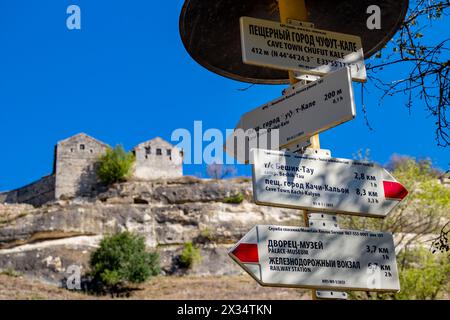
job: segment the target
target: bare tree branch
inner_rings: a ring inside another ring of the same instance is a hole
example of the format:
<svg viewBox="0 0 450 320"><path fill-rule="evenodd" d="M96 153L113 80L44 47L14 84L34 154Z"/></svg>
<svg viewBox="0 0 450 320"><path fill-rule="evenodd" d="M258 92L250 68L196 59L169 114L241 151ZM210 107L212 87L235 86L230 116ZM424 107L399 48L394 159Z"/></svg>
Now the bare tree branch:
<svg viewBox="0 0 450 320"><path fill-rule="evenodd" d="M401 93L407 95L406 108L411 109L416 104L423 105L429 113L436 121L436 141L439 146L446 147L450 145L450 126L447 113L450 102L450 47L449 49L450 38L441 39L437 36L424 38L424 33L432 27L435 20L449 16L450 0L443 1L433 0L416 0L412 3L407 17L401 27L395 39L392 40L393 44L392 52L386 54L387 49L377 54L376 58L381 58L385 54L383 60L377 64L368 64L369 78L377 88L384 92L381 99ZM380 70L401 64L407 74L400 79L388 81L381 79ZM429 42L437 41L433 43L424 43L425 39Z"/></svg>

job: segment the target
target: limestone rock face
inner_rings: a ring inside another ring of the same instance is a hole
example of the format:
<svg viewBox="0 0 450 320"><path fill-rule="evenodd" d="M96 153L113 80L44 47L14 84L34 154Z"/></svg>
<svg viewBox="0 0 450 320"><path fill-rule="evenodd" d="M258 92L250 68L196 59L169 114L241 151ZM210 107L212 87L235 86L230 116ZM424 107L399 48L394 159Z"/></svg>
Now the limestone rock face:
<svg viewBox="0 0 450 320"><path fill-rule="evenodd" d="M252 203L251 182L244 179L213 181L185 177L178 179L145 182L135 181L116 185L94 198L77 198L65 201L60 200L39 208L20 205L0 205L0 269L12 269L51 282L59 282L68 277L68 267L77 265L87 272L90 254L97 246L103 235L124 231L131 231L144 236L148 249L159 251L163 270L166 274L222 275L236 274L242 272L228 256L227 252L230 246L234 244L256 224L302 225L301 211L258 206ZM193 242L201 249L202 261L189 270L180 266L179 257L186 242ZM241 194L245 197L243 203L231 203L234 196Z"/></svg>
<svg viewBox="0 0 450 320"><path fill-rule="evenodd" d="M21 204L12 205L8 204L4 204L0 203L0 227L19 217L27 215L32 212L34 209L33 205Z"/></svg>

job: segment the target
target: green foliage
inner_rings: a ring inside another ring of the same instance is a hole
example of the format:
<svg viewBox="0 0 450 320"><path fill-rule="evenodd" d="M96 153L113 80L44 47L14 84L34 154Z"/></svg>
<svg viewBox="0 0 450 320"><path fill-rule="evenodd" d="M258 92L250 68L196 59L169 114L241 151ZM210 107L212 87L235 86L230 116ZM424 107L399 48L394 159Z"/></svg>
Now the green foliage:
<svg viewBox="0 0 450 320"><path fill-rule="evenodd" d="M429 247L430 243L421 243L421 236L440 233L444 224L450 217L450 189L439 182L439 177L443 174L434 168L429 160L418 160L403 156L393 156L387 167L396 179L400 181L409 191L408 197L385 219L376 219L356 217L341 217L341 228L350 229L379 230L393 233L397 235L396 244L401 250L397 257L400 275L401 292L397 294L374 294L362 293L352 294L353 298L372 299L438 299L449 294L450 266L450 253L432 254L438 250Z"/></svg>
<svg viewBox="0 0 450 320"><path fill-rule="evenodd" d="M184 267L189 268L193 267L195 264L200 263L202 259L200 249L194 246L192 242L187 242L189 243L185 243L184 248L182 252L180 257L180 261Z"/></svg>
<svg viewBox="0 0 450 320"><path fill-rule="evenodd" d="M397 180L402 183L409 192L408 197L402 201L396 209L385 220L356 217L341 217L341 228L386 231L396 233L407 233L422 234L439 233L442 227L442 221L447 221L450 217L450 189L440 183L438 179L440 172L434 168L429 160L421 160L419 161L409 157L394 155L387 167Z"/></svg>
<svg viewBox="0 0 450 320"><path fill-rule="evenodd" d="M99 161L99 165L97 171L98 176L102 182L108 185L125 180L129 175L131 171L132 166L135 160L135 155L131 152L127 153L120 144L113 149L108 149L105 154L100 157Z"/></svg>
<svg viewBox="0 0 450 320"><path fill-rule="evenodd" d="M402 251L397 258L399 265L401 291L397 294L393 293L386 294L366 293L352 293L351 296L354 299L391 300L430 300L441 299L448 295L450 288L449 282L450 280L450 253L435 255L423 248L414 248L416 249Z"/></svg>
<svg viewBox="0 0 450 320"><path fill-rule="evenodd" d="M194 244L199 244L197 245L204 244L208 244L216 242L218 239L214 232L210 228L204 227L206 228L202 228L200 233L193 241ZM184 265L184 263L182 263L180 264Z"/></svg>
<svg viewBox="0 0 450 320"><path fill-rule="evenodd" d="M244 195L241 193L239 193L230 197L225 198L223 201L224 203L233 204L241 204L244 200Z"/></svg>
<svg viewBox="0 0 450 320"><path fill-rule="evenodd" d="M22 274L14 269L9 268L0 272L1 275L4 275L10 277L17 278L22 276Z"/></svg>
<svg viewBox="0 0 450 320"><path fill-rule="evenodd" d="M101 241L100 246L92 255L90 260L91 274L95 280L108 287L129 283L140 283L145 281L152 276L158 275L160 271L158 254L146 252L144 238L140 236L127 232L123 232L115 235L106 237Z"/></svg>
<svg viewBox="0 0 450 320"><path fill-rule="evenodd" d="M393 296L392 299L403 300L422 300L442 298L442 294L446 292L448 293L450 288L449 284L450 278L450 254L444 254L434 255L429 251L423 248L400 252L398 260L403 265L400 271L401 292Z"/></svg>
<svg viewBox="0 0 450 320"><path fill-rule="evenodd" d="M436 233L441 226L440 221L450 219L450 189L439 182L438 177L442 174L437 169L433 168L431 160L422 160L418 161L407 157L403 157L399 160L394 157L389 165L393 170L393 174L410 192L409 196L406 201L402 202L397 211L406 211L405 209L416 212L422 224L430 224L430 229L426 230L429 233ZM421 230L416 230L416 232L421 232ZM437 223L432 223L432 220Z"/></svg>
<svg viewBox="0 0 450 320"><path fill-rule="evenodd" d="M209 241L213 241L214 239L213 234L211 230L212 229L206 228L202 230L200 234L201 237L208 240Z"/></svg>

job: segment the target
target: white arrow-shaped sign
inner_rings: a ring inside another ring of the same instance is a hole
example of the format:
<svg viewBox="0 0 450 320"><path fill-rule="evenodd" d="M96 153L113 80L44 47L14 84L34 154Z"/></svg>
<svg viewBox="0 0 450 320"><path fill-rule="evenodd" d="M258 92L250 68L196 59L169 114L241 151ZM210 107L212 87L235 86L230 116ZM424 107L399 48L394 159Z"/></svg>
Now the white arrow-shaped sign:
<svg viewBox="0 0 450 320"><path fill-rule="evenodd" d="M270 226L256 226L236 245L229 252L230 256L259 283L264 286L311 288L325 290L342 290L387 291L398 292L400 288L392 234L376 232L344 230L325 230L296 227Z"/></svg>
<svg viewBox="0 0 450 320"><path fill-rule="evenodd" d="M307 85L297 85L289 89L287 94L243 115L240 120L233 134L228 137L225 149L228 154L243 163L248 162L249 150L256 147L279 150L309 138L314 135L353 119L356 115L353 91L349 69L344 68ZM278 140L275 147L269 136L275 130L279 130Z"/></svg>
<svg viewBox="0 0 450 320"><path fill-rule="evenodd" d="M317 211L322 212L338 213L374 217L385 217L407 196L408 192L401 183L397 182L394 177L383 168L376 164L364 161L332 158L309 152L304 154L257 149L253 149L252 155L253 171L253 189L254 199L257 204Z"/></svg>

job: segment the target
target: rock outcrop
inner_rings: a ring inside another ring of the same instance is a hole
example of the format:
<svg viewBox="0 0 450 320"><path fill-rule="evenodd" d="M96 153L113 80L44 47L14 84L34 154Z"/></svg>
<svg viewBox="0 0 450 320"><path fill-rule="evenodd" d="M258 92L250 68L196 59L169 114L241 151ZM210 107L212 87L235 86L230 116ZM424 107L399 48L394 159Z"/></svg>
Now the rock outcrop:
<svg viewBox="0 0 450 320"><path fill-rule="evenodd" d="M89 256L104 235L127 230L144 236L148 247L160 253L163 271L167 274L224 275L236 274L242 272L228 257L227 250L256 224L302 225L303 221L299 210L292 210L258 206L252 202L251 181L244 179L214 181L185 177L179 179L148 182L135 181L116 185L94 198L78 198L50 203L40 208L24 205L0 205L0 269L11 269L46 281L58 283L68 276L67 271L69 266L80 266L84 272L88 269ZM186 242L196 243L201 250L202 262L188 270L181 268L178 261L183 247ZM240 203L232 203L235 195L242 195L245 199Z"/></svg>

